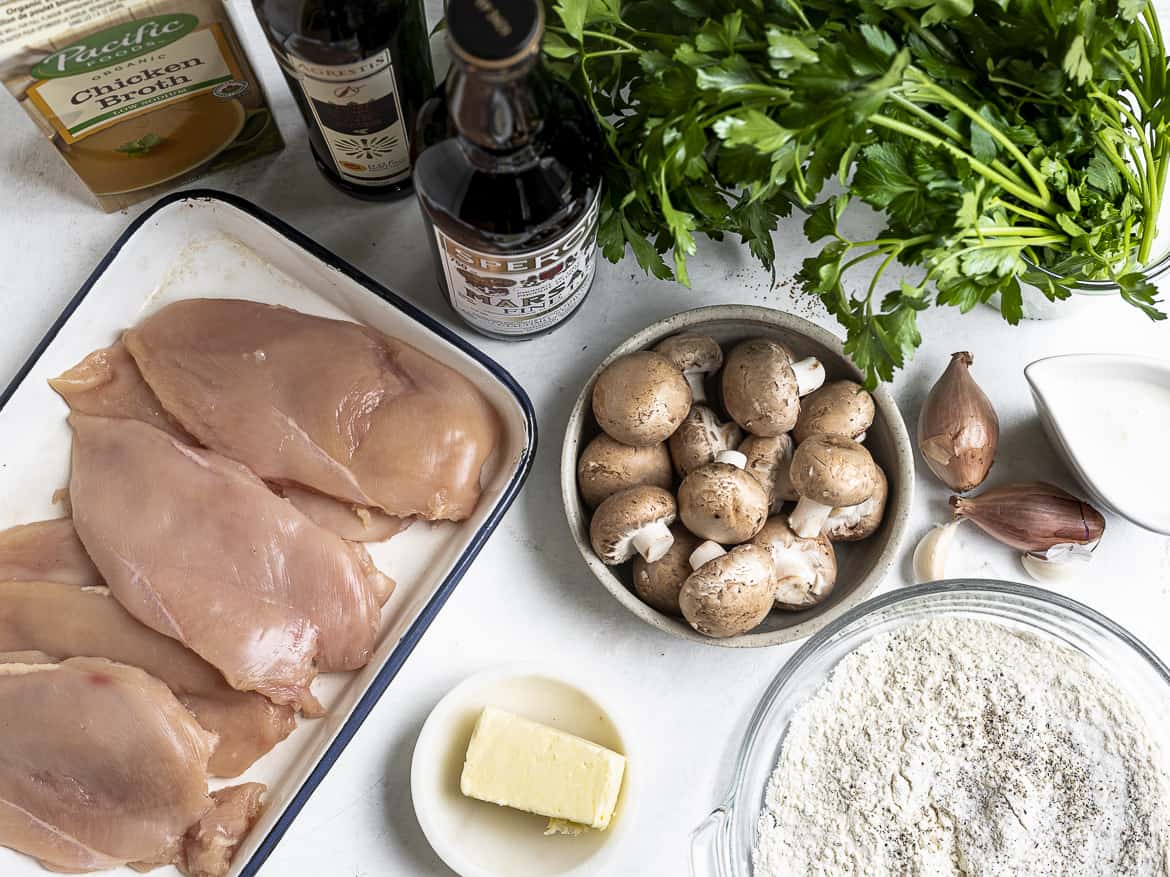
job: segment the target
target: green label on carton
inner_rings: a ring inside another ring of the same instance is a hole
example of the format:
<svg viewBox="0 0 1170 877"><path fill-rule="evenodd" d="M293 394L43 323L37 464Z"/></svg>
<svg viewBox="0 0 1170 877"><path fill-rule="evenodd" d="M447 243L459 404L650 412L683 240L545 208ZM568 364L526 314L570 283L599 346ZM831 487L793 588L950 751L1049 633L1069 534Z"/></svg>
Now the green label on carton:
<svg viewBox="0 0 1170 877"><path fill-rule="evenodd" d="M66 77L101 69L156 50L178 40L195 29L199 22L195 15L177 13L135 20L92 34L77 42L46 57L31 69L31 75L39 80Z"/></svg>

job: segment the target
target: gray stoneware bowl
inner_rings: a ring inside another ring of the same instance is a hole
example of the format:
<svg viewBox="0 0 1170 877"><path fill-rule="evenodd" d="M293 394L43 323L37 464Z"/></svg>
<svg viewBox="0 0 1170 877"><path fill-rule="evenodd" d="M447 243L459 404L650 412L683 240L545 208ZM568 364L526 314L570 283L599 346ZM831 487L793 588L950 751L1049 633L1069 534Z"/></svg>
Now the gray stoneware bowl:
<svg viewBox="0 0 1170 877"><path fill-rule="evenodd" d="M824 603L801 612L773 611L761 626L747 634L724 639L709 638L696 632L682 619L665 615L641 601L632 590L630 566L608 567L593 553L589 537L590 512L579 496L575 472L580 451L600 431L592 414L591 399L595 381L603 369L620 356L652 347L666 337L686 330L710 335L725 346L752 337L773 337L791 347L800 356L815 355L825 364L829 380L847 378L861 381L862 375L844 354L840 340L830 332L802 318L769 308L743 305L717 305L684 312L654 323L625 341L602 361L584 386L570 414L562 450L561 485L567 519L577 547L594 576L625 607L644 622L675 636L712 645L731 647L765 647L806 638L868 597L891 569L901 549L912 504L915 473L912 447L904 422L889 391L883 385L873 393L877 415L864 443L888 477L889 495L883 525L870 539L854 543L836 543L839 576L833 592Z"/></svg>

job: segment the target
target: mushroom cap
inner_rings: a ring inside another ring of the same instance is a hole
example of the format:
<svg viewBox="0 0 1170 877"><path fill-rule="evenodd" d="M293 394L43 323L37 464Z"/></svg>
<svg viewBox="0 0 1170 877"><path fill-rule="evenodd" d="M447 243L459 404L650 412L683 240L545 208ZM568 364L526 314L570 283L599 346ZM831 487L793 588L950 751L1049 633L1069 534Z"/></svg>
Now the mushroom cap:
<svg viewBox="0 0 1170 877"><path fill-rule="evenodd" d="M719 344L709 336L697 333L682 333L666 338L655 346L654 350L667 358L681 371L688 373L710 374L718 370L723 365L723 351Z"/></svg>
<svg viewBox="0 0 1170 877"><path fill-rule="evenodd" d="M654 562L647 562L639 555L635 555L633 563L633 585L635 593L646 603L658 611L675 616L680 616L679 593L686 580L692 573L688 558L701 541L677 522L669 528L674 538L673 544L662 558Z"/></svg>
<svg viewBox="0 0 1170 877"><path fill-rule="evenodd" d="M665 489L648 485L638 485L616 493L604 500L594 513L590 526L590 541L595 552L606 565L617 565L627 561L636 553L632 541L635 534L643 528L656 523L667 525L674 523L677 513L675 498Z"/></svg>
<svg viewBox="0 0 1170 877"><path fill-rule="evenodd" d="M823 533L830 541L857 541L867 538L875 533L882 523L888 495L888 482L883 470L875 464L875 469L877 474L875 490L870 497L858 505L850 507L834 507L825 523Z"/></svg>
<svg viewBox="0 0 1170 877"><path fill-rule="evenodd" d="M608 497L621 490L646 483L669 490L674 486L674 476L670 456L665 443L640 447L626 446L602 432L586 446L578 461L577 474L579 489L583 499L590 508L595 508Z"/></svg>
<svg viewBox="0 0 1170 877"><path fill-rule="evenodd" d="M697 536L725 545L733 545L745 542L757 533L768 517L769 499L764 489L756 479L745 471L729 463L714 462L693 471L679 484L678 501L680 518L686 527Z"/></svg>
<svg viewBox="0 0 1170 877"><path fill-rule="evenodd" d="M790 482L790 466L793 453L794 444L789 434L778 436L748 436L739 446L738 450L747 457L745 470L759 481L769 498L770 510L774 512L779 510L785 501L797 499Z"/></svg>
<svg viewBox="0 0 1170 877"><path fill-rule="evenodd" d="M801 400L801 410L793 431L793 436L798 444L815 434L838 434L854 439L870 428L875 418L875 404L871 395L858 383L846 379L827 383Z"/></svg>
<svg viewBox="0 0 1170 877"><path fill-rule="evenodd" d="M713 409L703 404L694 404L677 430L668 439L670 456L680 477L684 477L695 469L714 461L716 453L736 447L742 437L742 432L735 422L722 423Z"/></svg>
<svg viewBox="0 0 1170 877"><path fill-rule="evenodd" d="M688 577L679 594L679 603L684 618L698 632L711 637L724 638L745 633L755 628L765 619L772 608L775 585L771 554L759 545L741 545L701 566Z"/></svg>
<svg viewBox="0 0 1170 877"><path fill-rule="evenodd" d="M722 395L724 404L730 416L750 434L774 436L789 432L795 425L800 409L797 380L791 366L791 359L782 344L768 338L754 338L740 343L728 354L722 374Z"/></svg>
<svg viewBox="0 0 1170 877"><path fill-rule="evenodd" d="M834 507L855 505L865 501L873 494L877 485L877 467L867 449L851 439L841 435L823 434L811 436L798 445L794 453L790 471L792 485L800 495L820 504Z"/></svg>
<svg viewBox="0 0 1170 877"><path fill-rule="evenodd" d="M666 357L652 351L640 351L616 359L598 377L592 393L592 410L601 429L620 443L639 447L657 444L670 437L691 408L691 391L682 373Z"/></svg>
<svg viewBox="0 0 1170 877"><path fill-rule="evenodd" d="M802 539L796 535L782 514L770 518L750 543L766 548L770 553L776 573L775 601L777 608L788 610L802 610L822 602L832 591L836 583L837 567L834 549L829 539L822 535L809 539Z"/></svg>

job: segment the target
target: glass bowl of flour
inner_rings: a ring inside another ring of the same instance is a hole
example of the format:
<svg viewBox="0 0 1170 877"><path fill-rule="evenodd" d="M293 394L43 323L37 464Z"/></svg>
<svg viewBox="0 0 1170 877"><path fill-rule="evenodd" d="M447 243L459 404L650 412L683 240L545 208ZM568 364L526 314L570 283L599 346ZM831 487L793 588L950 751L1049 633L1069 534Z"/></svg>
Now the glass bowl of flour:
<svg viewBox="0 0 1170 877"><path fill-rule="evenodd" d="M812 637L784 666L768 688L749 725L729 795L692 836L694 877L788 877L792 875L956 877L1097 877L1104 874L1143 877L1170 874L1170 764L1157 733L1170 725L1170 671L1150 650L1107 617L1053 592L1007 582L956 580L890 592L857 607Z"/></svg>

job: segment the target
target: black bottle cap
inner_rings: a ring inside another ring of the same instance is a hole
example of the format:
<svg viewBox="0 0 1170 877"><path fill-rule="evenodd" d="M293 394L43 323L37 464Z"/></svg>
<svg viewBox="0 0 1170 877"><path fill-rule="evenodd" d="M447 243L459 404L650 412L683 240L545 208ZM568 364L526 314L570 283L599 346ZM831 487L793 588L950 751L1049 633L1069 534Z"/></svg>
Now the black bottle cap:
<svg viewBox="0 0 1170 877"><path fill-rule="evenodd" d="M544 25L543 8L539 0L449 0L446 14L449 45L456 58L477 67L492 68L504 68L536 55L539 51Z"/></svg>

